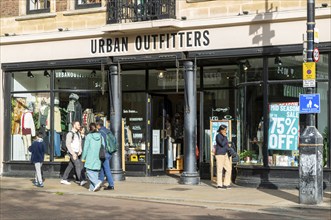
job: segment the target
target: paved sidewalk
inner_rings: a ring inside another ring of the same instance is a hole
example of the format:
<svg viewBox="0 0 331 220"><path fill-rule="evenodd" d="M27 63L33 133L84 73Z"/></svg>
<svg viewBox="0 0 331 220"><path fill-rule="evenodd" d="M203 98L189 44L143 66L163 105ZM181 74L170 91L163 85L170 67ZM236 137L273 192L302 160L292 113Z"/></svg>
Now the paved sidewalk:
<svg viewBox="0 0 331 220"><path fill-rule="evenodd" d="M126 181L115 182L115 191L105 191L101 190L96 192L89 192L87 183L84 188L73 182L71 185L64 185L60 184L60 179L46 179L44 188L38 188L32 185L31 178L24 178L2 177L0 179L1 189L18 190L29 190L49 192L49 193L68 194L92 195L107 197L132 199L181 204L200 206L211 208L239 210L245 211L262 212L276 208L280 208L286 210L291 209L300 211L301 208L308 209L320 209L325 211L329 210L331 215L331 193L325 191L323 203L318 205L305 205L299 204L298 198L299 190L282 190L258 189L235 186L227 190L220 190L209 184L209 181L205 181L199 185L185 185L173 183L163 184L140 182L136 179L128 177Z"/></svg>

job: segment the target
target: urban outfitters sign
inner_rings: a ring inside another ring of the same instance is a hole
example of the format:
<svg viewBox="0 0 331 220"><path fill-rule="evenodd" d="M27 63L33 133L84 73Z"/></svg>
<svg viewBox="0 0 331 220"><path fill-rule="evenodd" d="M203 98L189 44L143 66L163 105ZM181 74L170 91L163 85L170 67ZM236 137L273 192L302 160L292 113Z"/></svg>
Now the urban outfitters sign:
<svg viewBox="0 0 331 220"><path fill-rule="evenodd" d="M291 102L287 103L276 103L270 105L269 126L268 149L273 150L297 150L299 142L299 107L298 102Z"/></svg>
<svg viewBox="0 0 331 220"><path fill-rule="evenodd" d="M210 35L209 30L197 30L195 31L178 32L166 33L150 34L131 36L127 36L108 38L95 39L91 39L91 45L90 49L92 54L97 54L118 53L129 52L130 50L138 52L145 51L157 51L177 49L200 48L210 46Z"/></svg>

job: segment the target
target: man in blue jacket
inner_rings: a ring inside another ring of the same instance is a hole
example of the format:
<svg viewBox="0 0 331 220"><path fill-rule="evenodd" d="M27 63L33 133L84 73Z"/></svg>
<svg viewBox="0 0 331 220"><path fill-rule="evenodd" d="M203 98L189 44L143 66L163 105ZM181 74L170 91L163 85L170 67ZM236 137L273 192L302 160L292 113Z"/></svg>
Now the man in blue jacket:
<svg viewBox="0 0 331 220"><path fill-rule="evenodd" d="M104 181L104 177L106 176L108 182L108 186L103 189L106 190L114 190L114 183L110 167L110 161L112 156L113 155L106 151L105 158L105 160L103 161L99 176L99 180ZM102 119L99 119L96 123L98 131L103 137L106 143L105 143L107 146L107 134L111 131L105 127L104 128L104 123Z"/></svg>

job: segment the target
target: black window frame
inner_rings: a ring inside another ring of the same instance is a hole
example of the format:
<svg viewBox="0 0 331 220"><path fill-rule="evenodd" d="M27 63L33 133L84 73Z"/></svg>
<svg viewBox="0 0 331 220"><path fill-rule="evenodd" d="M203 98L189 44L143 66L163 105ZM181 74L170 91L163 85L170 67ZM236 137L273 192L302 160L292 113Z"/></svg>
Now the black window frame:
<svg viewBox="0 0 331 220"><path fill-rule="evenodd" d="M32 0L27 0L26 3L26 12L29 16L29 14L34 14L49 13L50 11L50 4L51 0L34 0L37 1L43 1L47 3L46 6L48 8L37 9L31 10L30 8L30 4ZM45 3L44 6L45 8Z"/></svg>
<svg viewBox="0 0 331 220"><path fill-rule="evenodd" d="M75 9L83 9L94 8L101 7L101 2L99 3L91 3L79 4L78 1L80 0L75 0Z"/></svg>

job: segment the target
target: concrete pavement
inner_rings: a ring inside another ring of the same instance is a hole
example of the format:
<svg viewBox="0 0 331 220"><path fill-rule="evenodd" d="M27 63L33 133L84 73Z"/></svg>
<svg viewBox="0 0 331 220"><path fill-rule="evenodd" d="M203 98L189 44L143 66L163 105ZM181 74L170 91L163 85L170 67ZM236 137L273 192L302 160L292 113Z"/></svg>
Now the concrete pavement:
<svg viewBox="0 0 331 220"><path fill-rule="evenodd" d="M51 193L62 194L92 195L105 197L122 198L140 200L145 200L159 202L163 202L175 204L183 204L197 206L201 206L214 209L225 209L258 212L270 212L275 208L290 211L295 215L299 214L300 209L309 209L320 210L324 212L330 212L331 219L331 192L325 192L323 203L318 205L305 205L299 204L298 197L299 193L298 190L283 190L259 189L234 186L230 189L224 191L215 188L215 186L204 180L200 185L181 185L171 180L166 184L159 184L165 180L160 177L160 182L156 176L149 182L147 181L149 177L127 177L126 181L115 182L115 191L104 191L101 187L101 190L96 192L89 192L87 184L83 187L73 182L71 185L64 185L60 184L60 179L45 179L45 188L38 188L32 185L31 178L23 178L1 177L1 189L8 190L27 190L42 191Z"/></svg>

